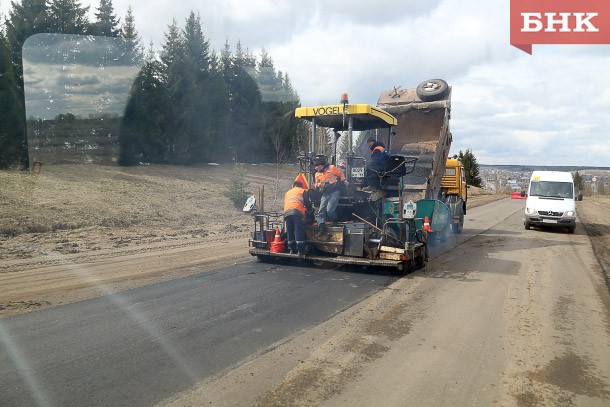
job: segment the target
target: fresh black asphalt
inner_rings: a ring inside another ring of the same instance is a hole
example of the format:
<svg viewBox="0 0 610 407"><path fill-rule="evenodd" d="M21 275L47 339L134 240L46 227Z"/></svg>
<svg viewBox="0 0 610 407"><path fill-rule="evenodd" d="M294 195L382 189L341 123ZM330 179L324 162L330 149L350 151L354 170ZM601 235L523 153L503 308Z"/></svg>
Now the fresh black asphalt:
<svg viewBox="0 0 610 407"><path fill-rule="evenodd" d="M254 355L263 353L274 345L324 321L390 284L396 278L384 272L367 272L356 269L318 269L296 265L259 263L254 261L247 263L76 303L59 306L14 317L0 319L0 406L150 406L197 383L227 370Z"/></svg>

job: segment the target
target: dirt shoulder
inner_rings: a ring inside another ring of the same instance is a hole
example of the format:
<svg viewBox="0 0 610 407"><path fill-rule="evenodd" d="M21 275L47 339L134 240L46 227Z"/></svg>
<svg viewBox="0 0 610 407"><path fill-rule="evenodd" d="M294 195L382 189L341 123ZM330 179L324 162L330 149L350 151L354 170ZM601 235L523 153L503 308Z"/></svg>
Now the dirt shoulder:
<svg viewBox="0 0 610 407"><path fill-rule="evenodd" d="M12 172L0 172L0 262L0 318L58 305L69 303L190 275L251 260L247 243L252 227L252 218L233 206L223 193L229 186L233 170L231 166L210 166L197 167L142 166L129 168L94 166L59 166L45 168L40 175ZM245 165L247 181L251 192L264 185L267 210L281 210L282 198L297 170L295 166ZM583 215L590 212L592 232L609 240L607 227L600 215L608 212L609 201L584 200L582 204ZM471 187L469 191L469 207L475 207L505 197ZM597 254L607 261L608 257L603 245L598 245Z"/></svg>
<svg viewBox="0 0 610 407"><path fill-rule="evenodd" d="M605 275L607 286L610 288L610 196L597 196L593 197L585 197L583 201L577 203L577 211L579 219L584 226L586 230L592 245L594 253Z"/></svg>

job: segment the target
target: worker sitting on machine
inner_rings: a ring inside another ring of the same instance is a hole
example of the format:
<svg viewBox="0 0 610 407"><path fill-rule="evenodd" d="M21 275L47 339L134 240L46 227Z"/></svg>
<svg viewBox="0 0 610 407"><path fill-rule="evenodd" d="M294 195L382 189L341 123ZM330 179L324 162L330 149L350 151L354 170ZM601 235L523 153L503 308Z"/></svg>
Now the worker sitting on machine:
<svg viewBox="0 0 610 407"><path fill-rule="evenodd" d="M386 170L390 157L383 142L378 141L372 137L368 137L367 143L371 151L371 157L369 161L367 161L365 168L365 178L363 184L363 190L372 190L380 188L381 178Z"/></svg>
<svg viewBox="0 0 610 407"><path fill-rule="evenodd" d="M314 159L314 167L316 171L315 176L315 186L321 193L321 197L319 211L317 219L319 229L318 238L326 233L326 227L325 223L327 219L333 223L337 221L336 210L340 196L340 186L347 183L344 173L335 166L327 163L325 157L319 157Z"/></svg>

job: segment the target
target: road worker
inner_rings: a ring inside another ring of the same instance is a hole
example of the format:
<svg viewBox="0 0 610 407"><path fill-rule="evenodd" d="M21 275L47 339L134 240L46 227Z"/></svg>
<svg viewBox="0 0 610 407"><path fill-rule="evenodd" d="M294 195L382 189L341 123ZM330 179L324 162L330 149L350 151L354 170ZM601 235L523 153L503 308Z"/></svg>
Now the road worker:
<svg viewBox="0 0 610 407"><path fill-rule="evenodd" d="M286 192L284 196L284 218L286 226L288 249L290 254L298 253L299 255L303 255L305 250L305 238L304 220L306 213L307 198L301 182L296 180L293 184L293 188Z"/></svg>
<svg viewBox="0 0 610 407"><path fill-rule="evenodd" d="M340 188L342 184L347 185L346 179L344 173L339 169L333 165L328 164L323 157L314 158L314 167L316 171L315 176L315 187L321 191L321 199L320 206L317 218L319 229L318 238L326 233L326 227L325 223L327 219L332 223L337 222L336 211L340 195Z"/></svg>
<svg viewBox="0 0 610 407"><path fill-rule="evenodd" d="M364 184L366 189L372 189L380 187L380 177L387 169L387 165L389 161L389 154L386 149L384 143L379 141L372 137L368 137L367 142L370 149L370 160L367 161L365 169L365 177Z"/></svg>

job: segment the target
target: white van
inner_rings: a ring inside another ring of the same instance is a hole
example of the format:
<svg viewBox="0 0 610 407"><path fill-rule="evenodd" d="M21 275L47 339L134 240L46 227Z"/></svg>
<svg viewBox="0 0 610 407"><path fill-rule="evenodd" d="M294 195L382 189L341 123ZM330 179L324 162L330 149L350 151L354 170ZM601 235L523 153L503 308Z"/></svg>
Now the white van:
<svg viewBox="0 0 610 407"><path fill-rule="evenodd" d="M526 231L532 226L536 226L540 225L556 227L566 227L570 233L574 233L576 221L576 199L572 174L568 172L550 171L534 171L530 179L526 203L524 223Z"/></svg>

